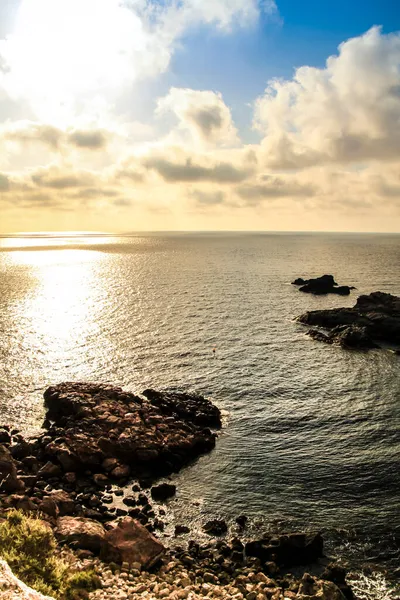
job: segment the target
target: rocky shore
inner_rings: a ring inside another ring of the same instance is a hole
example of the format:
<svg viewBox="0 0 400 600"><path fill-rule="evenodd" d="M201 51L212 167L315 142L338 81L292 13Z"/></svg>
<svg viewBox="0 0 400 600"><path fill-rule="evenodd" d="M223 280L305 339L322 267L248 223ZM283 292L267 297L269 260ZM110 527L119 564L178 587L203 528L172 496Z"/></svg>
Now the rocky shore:
<svg viewBox="0 0 400 600"><path fill-rule="evenodd" d="M219 409L202 396L147 390L139 396L112 386L81 383L65 383L47 389L44 395L47 411L43 434L26 439L17 431L4 426L0 430L0 509L4 514L13 509L40 516L52 529L60 546L72 549L72 568L95 567L100 576L100 588L90 594L92 598L122 600L141 598L230 598L250 600L316 599L341 600L355 597L345 580L345 571L324 557L323 540L320 534L261 535L257 540L246 537L246 517L238 517L234 532L221 520L210 521L203 529L211 541L201 545L194 539L169 549L156 536L166 526L165 502L175 494L175 486L168 482L159 484L158 479L177 471L214 447L221 420ZM175 537L190 531L183 524L175 527Z"/></svg>
<svg viewBox="0 0 400 600"><path fill-rule="evenodd" d="M386 345L398 352L400 348L400 297L381 292L374 292L368 295L359 296L354 308L338 308L326 310L317 310L307 312L297 318L299 322L313 327L307 332L314 339L330 344L336 343L345 348L367 350L374 348L379 348ZM326 329L329 333L325 333L316 327Z"/></svg>

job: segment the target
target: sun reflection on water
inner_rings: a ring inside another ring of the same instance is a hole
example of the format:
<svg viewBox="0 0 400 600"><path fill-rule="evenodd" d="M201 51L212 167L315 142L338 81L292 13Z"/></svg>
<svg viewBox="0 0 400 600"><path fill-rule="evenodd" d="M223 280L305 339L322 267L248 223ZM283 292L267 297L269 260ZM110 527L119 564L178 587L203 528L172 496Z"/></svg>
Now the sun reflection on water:
<svg viewBox="0 0 400 600"><path fill-rule="evenodd" d="M104 337L100 348L96 342L101 334L100 318L104 307L109 300L109 294L100 283L100 274L109 256L104 253L86 249L56 249L37 252L29 250L7 253L7 261L11 271L18 275L18 280L27 282L15 291L14 302L8 306L10 321L16 324L16 330L3 332L9 340L10 362L14 363L16 372L28 386L21 393L21 398L16 398L15 410L28 404L26 395L35 394L37 389L43 390L46 385L57 383L65 378L66 371L77 379L92 379L92 371L99 368L99 361L110 352ZM21 419L30 421L29 415L22 414ZM22 354L25 358L22 366L20 360ZM38 401L43 402L39 394Z"/></svg>

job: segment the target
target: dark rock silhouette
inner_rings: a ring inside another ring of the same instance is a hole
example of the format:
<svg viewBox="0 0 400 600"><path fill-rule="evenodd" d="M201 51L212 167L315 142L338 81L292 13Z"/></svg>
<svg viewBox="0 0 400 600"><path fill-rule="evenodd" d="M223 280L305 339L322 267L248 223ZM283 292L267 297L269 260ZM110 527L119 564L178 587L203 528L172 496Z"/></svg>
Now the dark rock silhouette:
<svg viewBox="0 0 400 600"><path fill-rule="evenodd" d="M306 312L296 319L300 322L313 327L321 327L330 331L326 334L316 329L309 330L309 335L315 339L329 343L337 343L346 348L367 349L380 347L382 343L396 346L400 346L400 298L391 294L380 292L374 292L368 295L361 295L353 308L339 308Z"/></svg>
<svg viewBox="0 0 400 600"><path fill-rule="evenodd" d="M300 286L300 291L307 293L311 293L315 295L324 295L330 293L341 295L350 295L350 290L355 288L347 286L339 286L334 279L333 275L323 275L323 276L316 278L306 280L302 278L298 278L292 282L292 285Z"/></svg>
<svg viewBox="0 0 400 600"><path fill-rule="evenodd" d="M292 533L294 534L284 535L277 538L264 538L246 543L245 548L246 555L259 558L263 562L273 561L280 565L291 566L306 564L317 562L319 558L323 556L323 539L320 534Z"/></svg>

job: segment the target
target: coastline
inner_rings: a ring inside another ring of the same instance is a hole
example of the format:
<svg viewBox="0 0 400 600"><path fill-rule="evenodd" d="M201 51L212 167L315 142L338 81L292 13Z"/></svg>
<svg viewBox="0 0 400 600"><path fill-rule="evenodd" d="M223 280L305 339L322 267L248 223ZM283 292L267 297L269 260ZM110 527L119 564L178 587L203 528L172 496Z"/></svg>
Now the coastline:
<svg viewBox="0 0 400 600"><path fill-rule="evenodd" d="M200 543L191 539L196 534L180 524L175 529L174 543L165 548L157 538L162 536L168 517L166 506L176 490L174 485L157 482L213 449L221 423L220 411L203 397L184 394L170 394L146 390L141 397L118 388L94 384L70 383L49 388L44 395L48 411L44 425L46 431L38 437L25 439L16 431L3 426L0 432L2 480L1 509L6 511L12 508L39 515L52 527L60 543L70 545L76 552L75 568L94 567L100 575L102 588L92 593L92 598L176 598L221 597L251 600L293 598L352 599L354 595L346 582L346 569L324 556L322 537L317 533L264 534L250 540L246 531L246 518L239 515L234 529L220 519L207 524L205 534L209 541ZM110 555L110 534L128 530L132 546L139 534L145 547L139 562L119 548ZM97 541L93 543L93 532L86 529L97 523ZM129 484L130 495L123 492ZM99 552L105 563L96 558Z"/></svg>

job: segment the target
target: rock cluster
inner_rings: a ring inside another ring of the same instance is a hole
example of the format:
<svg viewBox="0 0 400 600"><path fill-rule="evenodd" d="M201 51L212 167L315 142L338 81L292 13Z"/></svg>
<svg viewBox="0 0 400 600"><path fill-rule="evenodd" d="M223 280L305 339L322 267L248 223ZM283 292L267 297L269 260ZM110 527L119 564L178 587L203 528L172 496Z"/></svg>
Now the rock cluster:
<svg viewBox="0 0 400 600"><path fill-rule="evenodd" d="M209 429L221 427L219 410L203 397L184 394L164 394L147 389L142 398L111 386L66 383L47 389L45 398L48 410L45 425L46 431L38 437L25 439L16 431L6 427L0 428L0 507L6 510L10 507L41 514L54 529L59 543L73 549L79 561L97 569L103 586L89 596L95 600L169 599L232 598L239 600L311 600L341 600L354 598L343 577L337 569L320 578L306 574L296 577L285 572L288 567L320 561L323 553L323 543L320 535L293 534L274 538L268 536L245 543L235 536L232 540L226 522L220 519L211 520L203 526L211 540L203 546L191 539L186 546L168 550L152 533L165 526L160 517L166 513L162 507L153 507L150 501L164 503L176 493L176 487L169 483L153 484L157 477L176 470L214 446L216 434ZM237 520L238 530L243 533L247 518L242 514ZM179 523L175 528L176 536L190 531ZM115 497L120 497L125 508L115 507ZM125 496L122 488L129 483L131 492Z"/></svg>
<svg viewBox="0 0 400 600"><path fill-rule="evenodd" d="M130 569L123 565L122 569L116 570L98 563L102 588L91 594L91 599L106 600L135 600L139 598L150 600L165 598L172 600L188 599L195 600L206 597L213 598L244 600L336 600L353 599L352 592L345 582L342 568L333 565L328 567L318 577L305 572L298 576L280 572L269 564L261 568L258 559L239 560L232 549L239 544L237 540L229 545L225 543L210 544L203 548L192 542L186 550L180 549L167 555L161 568L153 573L140 571L140 565L133 565ZM333 576L340 579L339 584L333 580Z"/></svg>
<svg viewBox="0 0 400 600"><path fill-rule="evenodd" d="M379 347L382 343L400 347L400 298L387 293L375 292L368 295L360 296L353 308L338 308L326 310L308 311L296 319L300 322L313 327L320 327L330 330L328 334L312 329L309 333L313 338L330 344L337 343L346 348L366 350Z"/></svg>
<svg viewBox="0 0 400 600"><path fill-rule="evenodd" d="M219 428L221 423L219 410L209 401L200 396L179 393L169 394L146 390L143 398L116 387L81 383L64 383L47 389L44 396L48 410L47 419L53 423L49 430L63 429L46 447L46 452L50 459L65 472L83 471L88 468L97 470L98 474L123 479L130 475L155 477L176 471L201 454L209 451L214 447L216 436L209 428Z"/></svg>
<svg viewBox="0 0 400 600"><path fill-rule="evenodd" d="M302 278L298 278L292 282L292 285L300 286L299 290L306 293L311 293L315 295L324 295L330 293L336 294L344 296L349 295L351 290L355 288L351 286L339 286L334 279L333 275L324 275L319 277L306 280Z"/></svg>
<svg viewBox="0 0 400 600"><path fill-rule="evenodd" d="M66 383L49 388L44 395L48 410L45 423L46 432L36 437L25 439L16 431L6 426L0 429L0 505L6 509L11 507L42 514L58 532L60 537L87 549L111 555L111 538L130 536L128 544L132 548L132 537L145 543L147 554L134 559L148 565L162 552L151 533L165 527L151 503L150 496L157 502L165 502L175 494L175 486L168 483L150 486L157 477L178 470L197 456L214 448L216 435L209 427L217 428L221 426L220 413L216 406L201 396L185 394L164 394L147 389L143 398L116 387L81 383ZM131 486L131 493L122 498L122 488L133 478L139 479ZM116 523L116 517L129 517L130 526L122 529ZM97 542L104 530L102 523L107 525L106 544ZM120 496L124 507L115 506L115 496ZM80 535L80 526L86 535ZM150 495L145 491L150 487Z"/></svg>

